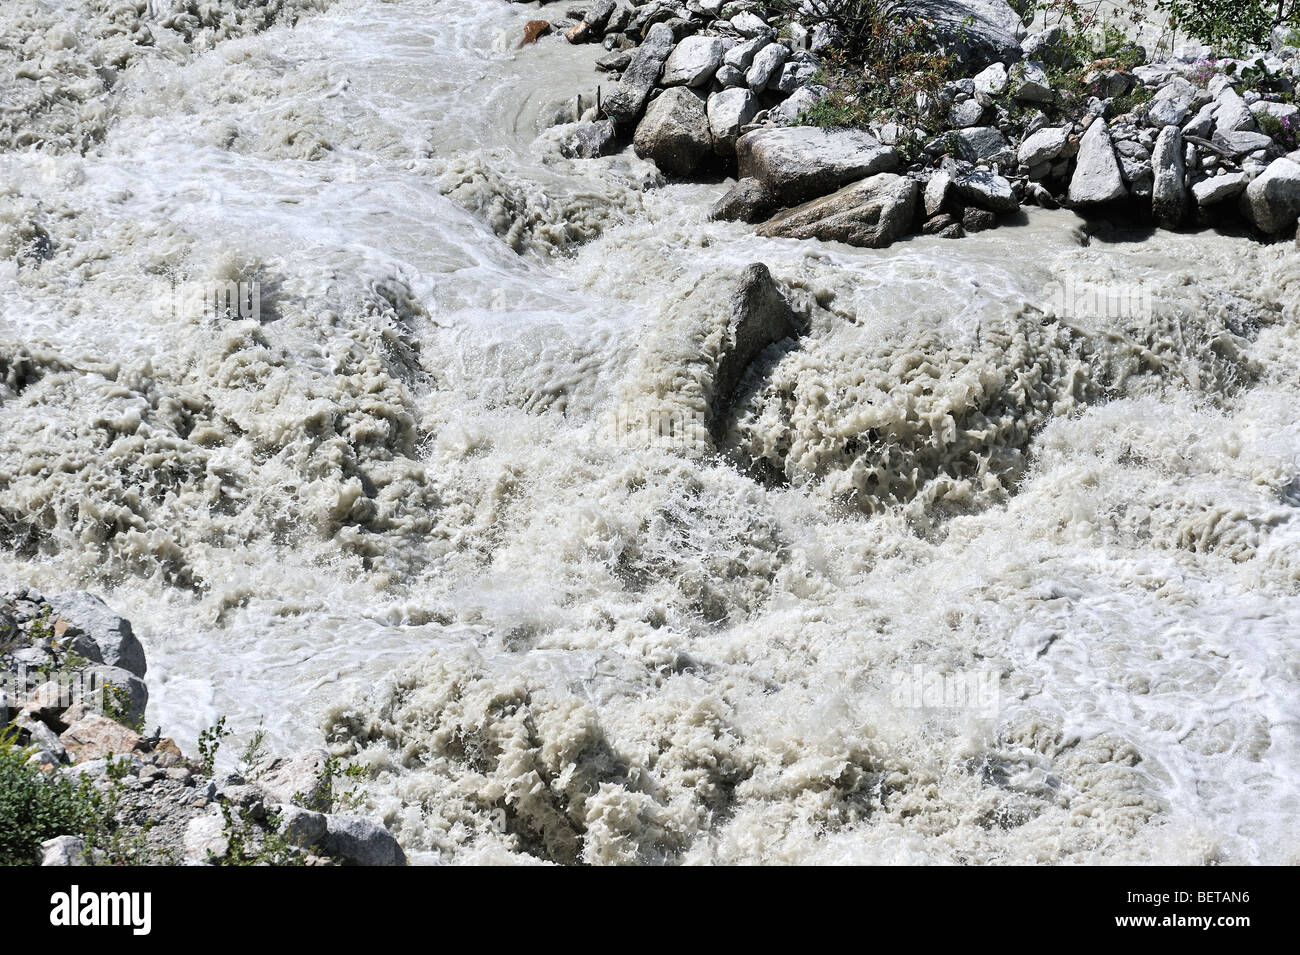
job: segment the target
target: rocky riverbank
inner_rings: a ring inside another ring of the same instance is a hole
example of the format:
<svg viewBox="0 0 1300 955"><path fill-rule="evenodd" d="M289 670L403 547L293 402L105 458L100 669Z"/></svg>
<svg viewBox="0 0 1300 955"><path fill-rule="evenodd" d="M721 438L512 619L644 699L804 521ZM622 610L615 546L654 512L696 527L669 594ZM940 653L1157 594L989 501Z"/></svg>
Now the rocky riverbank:
<svg viewBox="0 0 1300 955"><path fill-rule="evenodd" d="M324 748L273 758L252 743L235 771L218 771L216 754L226 733L221 723L200 737L198 758L187 755L158 729L146 734L143 721L148 698L145 653L131 626L95 595L80 592L48 597L26 590L0 596L0 722L9 727L0 743L0 769L8 785L0 797L4 861L47 865L148 864L404 865L404 852L382 824L367 818L338 811L340 768Z"/></svg>
<svg viewBox="0 0 1300 955"><path fill-rule="evenodd" d="M1121 45L1112 56L1085 63L1062 25L1033 33L1003 0L933 0L918 10L964 75L944 81L926 110L940 119L926 127L881 119L853 129L837 128L816 110L832 93L829 61L839 41L833 26L778 19L755 2L596 0L567 6L554 24L569 43L599 41L609 51L595 62L615 83L566 131L571 155L603 156L629 140L637 153L678 179L737 178L712 211L713 217L756 224L761 235L832 240L879 248L915 232L954 238L995 226L1028 205L1071 208L1083 214L1135 220L1168 229L1208 226L1246 230L1267 240L1292 235L1300 215L1300 109L1293 100L1300 73L1300 52L1294 32L1275 30L1270 48L1239 59L1214 59L1204 47L1183 47L1157 63L1135 44ZM549 21L533 21L522 39L533 43L549 31Z"/></svg>

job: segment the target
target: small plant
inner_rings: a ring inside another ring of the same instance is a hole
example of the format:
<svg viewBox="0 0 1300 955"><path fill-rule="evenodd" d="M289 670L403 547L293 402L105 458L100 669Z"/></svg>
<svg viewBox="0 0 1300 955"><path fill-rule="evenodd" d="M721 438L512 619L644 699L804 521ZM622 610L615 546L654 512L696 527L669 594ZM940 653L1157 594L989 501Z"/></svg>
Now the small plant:
<svg viewBox="0 0 1300 955"><path fill-rule="evenodd" d="M354 764L343 767L340 758L331 755L325 761L317 780L317 785L312 795L295 793L292 798L293 803L312 811L327 812L340 810L349 811L360 808L364 798L359 785L368 775L364 767ZM355 784L342 790L336 784L341 777L350 780Z"/></svg>
<svg viewBox="0 0 1300 955"><path fill-rule="evenodd" d="M258 767L265 763L268 755L267 736L262 717L259 721L258 727L253 733L239 756L238 767L240 774L250 780L257 778L261 773Z"/></svg>
<svg viewBox="0 0 1300 955"><path fill-rule="evenodd" d="M1256 120L1261 132L1269 136L1285 150L1290 151L1300 148L1300 114L1294 114L1280 118L1268 112L1262 112L1256 115Z"/></svg>
<svg viewBox="0 0 1300 955"><path fill-rule="evenodd" d="M220 858L209 850L208 861L217 866L305 866L305 854L278 832L279 813L269 813L265 820L265 828L259 826L247 810L241 810L237 817L228 803L223 802L220 807L224 822L223 833L227 841L227 852Z"/></svg>
<svg viewBox="0 0 1300 955"><path fill-rule="evenodd" d="M223 715L211 726L200 732L197 744L202 775L211 776L213 772L217 756L222 744L223 740L232 734L231 730L226 729L226 717Z"/></svg>
<svg viewBox="0 0 1300 955"><path fill-rule="evenodd" d="M123 687L116 685L108 684L103 687L104 695L104 710L107 717L126 726L136 732L142 734L144 719L142 714L133 719L129 719L131 708L131 700L129 692Z"/></svg>

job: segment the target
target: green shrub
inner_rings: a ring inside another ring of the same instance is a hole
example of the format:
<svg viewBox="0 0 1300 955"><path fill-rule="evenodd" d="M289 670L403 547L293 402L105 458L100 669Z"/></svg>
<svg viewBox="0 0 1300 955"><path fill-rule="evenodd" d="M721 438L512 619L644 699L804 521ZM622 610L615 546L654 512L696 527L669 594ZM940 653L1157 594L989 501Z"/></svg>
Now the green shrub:
<svg viewBox="0 0 1300 955"><path fill-rule="evenodd" d="M49 779L36 767L26 762L33 750L17 745L18 729L12 726L0 732L0 865L32 864L38 860L41 842L59 835L86 835L98 832L103 826L102 797L90 782L58 774Z"/></svg>
<svg viewBox="0 0 1300 955"><path fill-rule="evenodd" d="M1300 2L1283 0L1157 0L1156 8L1168 14L1172 27L1212 46L1219 52L1238 53L1248 46L1265 44L1274 25L1300 22Z"/></svg>

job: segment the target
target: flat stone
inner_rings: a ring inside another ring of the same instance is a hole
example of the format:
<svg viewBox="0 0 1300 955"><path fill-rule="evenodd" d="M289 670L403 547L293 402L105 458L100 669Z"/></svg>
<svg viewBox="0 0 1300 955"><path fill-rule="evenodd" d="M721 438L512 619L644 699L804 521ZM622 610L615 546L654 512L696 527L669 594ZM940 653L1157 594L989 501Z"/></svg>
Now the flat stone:
<svg viewBox="0 0 1300 955"><path fill-rule="evenodd" d="M1250 180L1244 172L1235 172L1211 177L1192 185L1192 193L1198 205L1202 207L1215 205L1240 196L1245 190Z"/></svg>
<svg viewBox="0 0 1300 955"><path fill-rule="evenodd" d="M784 204L791 205L828 193L850 182L898 168L898 154L893 148L881 145L877 139L860 131L829 131L813 127L760 128L741 136L737 142L737 156L740 176L758 179Z"/></svg>
<svg viewBox="0 0 1300 955"><path fill-rule="evenodd" d="M916 209L918 186L915 180L890 173L881 173L845 187L830 195L804 204L779 215L759 228L758 233L763 236L838 241L857 246L877 248L886 246L910 232Z"/></svg>
<svg viewBox="0 0 1300 955"><path fill-rule="evenodd" d="M963 198L995 213L1012 213L1020 207L1011 184L1006 178L986 170L975 169L954 178L954 186Z"/></svg>

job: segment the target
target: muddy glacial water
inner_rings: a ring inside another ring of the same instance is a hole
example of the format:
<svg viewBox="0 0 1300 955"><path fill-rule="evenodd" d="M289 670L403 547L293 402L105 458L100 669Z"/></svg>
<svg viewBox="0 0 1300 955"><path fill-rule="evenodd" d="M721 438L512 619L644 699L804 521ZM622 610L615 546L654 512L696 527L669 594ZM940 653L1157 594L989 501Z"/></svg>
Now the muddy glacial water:
<svg viewBox="0 0 1300 955"><path fill-rule="evenodd" d="M1292 246L1210 234L1087 234L1072 212L1045 212L958 242L919 237L879 251L753 236L748 226L706 220L725 184L669 185L632 153L572 162L558 148L575 96L595 92L597 46L514 45L537 8L487 0L285 0L268 4L10 0L0 16L0 585L96 590L133 621L149 653L150 723L188 744L222 713L243 741L262 721L276 750L328 743L369 770L363 796L419 862L1296 863L1300 807L1300 256ZM808 327L805 336L766 352L744 381L718 441L666 441L650 421L695 419L711 369L706 340L745 266L765 262ZM201 291L229 284L251 290L243 314L212 315Z"/></svg>

